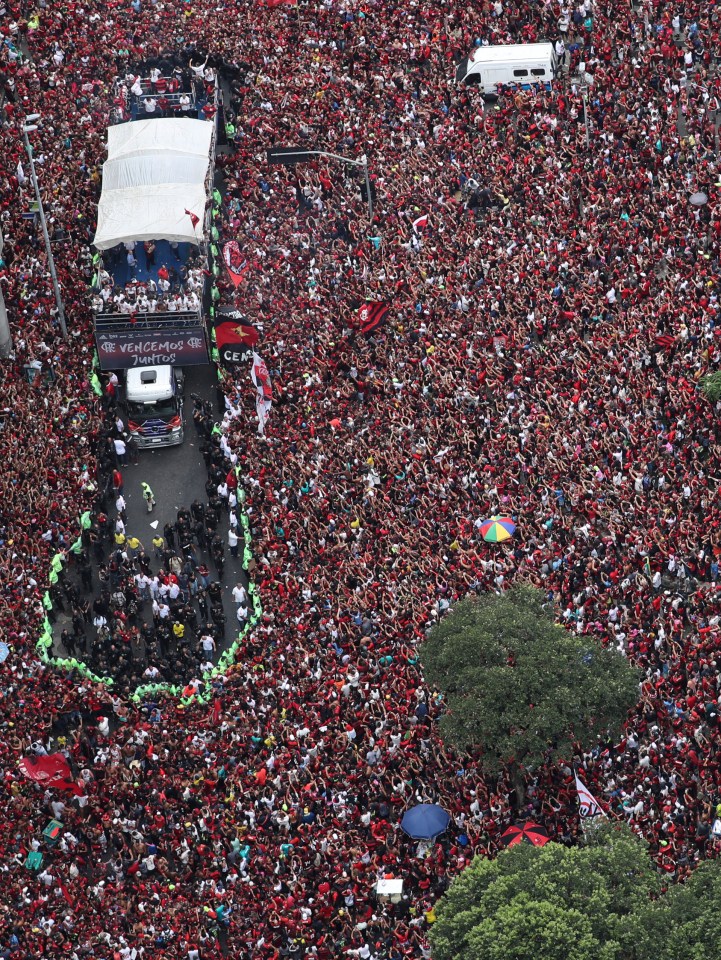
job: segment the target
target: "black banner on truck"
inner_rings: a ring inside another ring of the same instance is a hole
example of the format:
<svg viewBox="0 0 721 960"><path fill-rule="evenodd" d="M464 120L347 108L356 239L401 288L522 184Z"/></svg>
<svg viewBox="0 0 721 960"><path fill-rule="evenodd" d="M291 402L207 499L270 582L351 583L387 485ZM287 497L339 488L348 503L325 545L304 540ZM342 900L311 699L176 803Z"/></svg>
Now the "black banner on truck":
<svg viewBox="0 0 721 960"><path fill-rule="evenodd" d="M116 370L137 367L162 365L185 366L200 365L208 362L207 345L203 326L192 327L152 329L96 330L96 341L101 370Z"/></svg>

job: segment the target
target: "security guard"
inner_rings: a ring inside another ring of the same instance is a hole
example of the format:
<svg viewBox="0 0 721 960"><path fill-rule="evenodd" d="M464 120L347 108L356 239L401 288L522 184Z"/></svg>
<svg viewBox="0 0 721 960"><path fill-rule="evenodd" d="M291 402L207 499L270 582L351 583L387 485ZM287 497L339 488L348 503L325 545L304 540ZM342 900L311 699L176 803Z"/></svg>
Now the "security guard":
<svg viewBox="0 0 721 960"><path fill-rule="evenodd" d="M153 491L147 482L141 482L141 486L143 494L143 498L146 500L148 512L152 512L156 502L154 496Z"/></svg>

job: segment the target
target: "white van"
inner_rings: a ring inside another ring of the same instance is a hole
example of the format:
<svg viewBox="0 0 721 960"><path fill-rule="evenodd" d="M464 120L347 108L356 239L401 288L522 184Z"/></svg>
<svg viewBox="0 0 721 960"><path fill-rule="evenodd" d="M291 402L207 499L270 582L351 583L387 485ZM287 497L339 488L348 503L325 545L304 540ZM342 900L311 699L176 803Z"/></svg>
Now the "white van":
<svg viewBox="0 0 721 960"><path fill-rule="evenodd" d="M183 412L183 382L182 371L169 365L130 368L126 371L125 384L125 402L128 430L135 438L140 449L182 444L184 437Z"/></svg>
<svg viewBox="0 0 721 960"><path fill-rule="evenodd" d="M497 94L499 85L513 86L528 88L536 84L543 84L548 90L556 74L558 63L553 43L544 43L500 45L476 47L457 67L456 80L461 83L479 84L485 94Z"/></svg>

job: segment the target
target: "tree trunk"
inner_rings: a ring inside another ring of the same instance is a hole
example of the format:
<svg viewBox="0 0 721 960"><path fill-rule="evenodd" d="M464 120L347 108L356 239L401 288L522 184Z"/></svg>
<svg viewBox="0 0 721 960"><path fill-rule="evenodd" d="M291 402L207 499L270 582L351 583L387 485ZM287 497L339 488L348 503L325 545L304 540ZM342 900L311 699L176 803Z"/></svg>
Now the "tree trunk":
<svg viewBox="0 0 721 960"><path fill-rule="evenodd" d="M515 795L515 799L513 806L516 811L520 810L524 806L526 794L525 779L522 768L516 761L512 761L509 769L511 781Z"/></svg>

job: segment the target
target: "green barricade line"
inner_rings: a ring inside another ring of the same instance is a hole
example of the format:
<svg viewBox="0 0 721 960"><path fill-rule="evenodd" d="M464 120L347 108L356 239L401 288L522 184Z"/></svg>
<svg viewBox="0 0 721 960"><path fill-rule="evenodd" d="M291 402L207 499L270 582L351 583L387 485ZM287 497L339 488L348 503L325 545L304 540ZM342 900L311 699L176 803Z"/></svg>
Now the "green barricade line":
<svg viewBox="0 0 721 960"><path fill-rule="evenodd" d="M249 582L248 591L253 600L251 616L230 646L221 656L217 665L206 674L205 681L194 696L181 698L180 702L183 707L188 707L194 702L209 703L212 695L209 685L216 678L224 674L234 665L241 642L259 621L262 614L262 606L255 582ZM35 643L36 653L43 664L65 671L73 670L85 679L111 687L115 684L113 678L97 676L81 661L73 657L54 657L48 653L53 644L53 629L47 614L43 620L41 631ZM129 698L135 703L140 703L145 696L162 695L180 696L182 690L179 686L168 683L152 683L139 686ZM253 554L248 545L250 541L250 518L243 509L239 517L244 537L243 568L246 572ZM50 583L56 583L64 565L64 557L60 552L52 558L48 578ZM43 605L48 613L53 609L51 594L46 590L43 599ZM81 529L90 522L89 510L80 517Z"/></svg>

